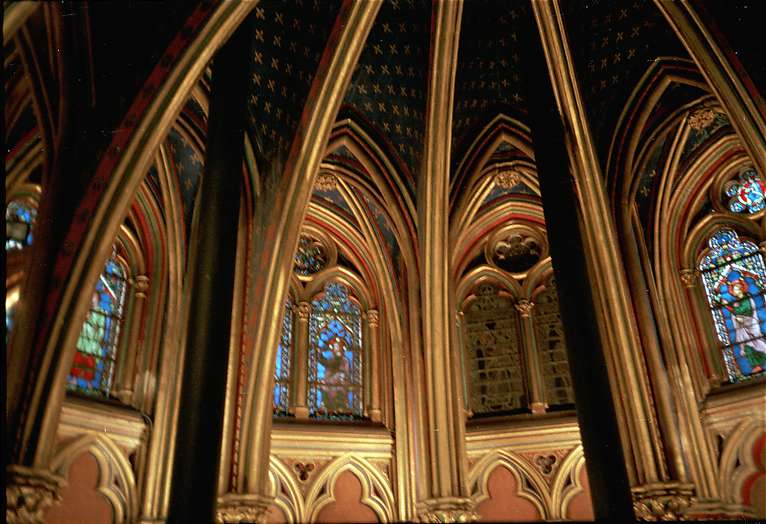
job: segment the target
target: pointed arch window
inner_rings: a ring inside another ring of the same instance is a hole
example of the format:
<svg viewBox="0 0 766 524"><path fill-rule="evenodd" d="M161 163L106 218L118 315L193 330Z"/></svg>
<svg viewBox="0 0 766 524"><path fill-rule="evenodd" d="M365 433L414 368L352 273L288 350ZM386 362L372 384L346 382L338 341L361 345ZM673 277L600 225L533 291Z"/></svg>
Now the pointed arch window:
<svg viewBox="0 0 766 524"><path fill-rule="evenodd" d="M110 393L126 295L127 272L114 254L107 262L104 270L100 276L92 296L91 307L77 341L77 348L72 366L66 382L69 390L97 396L108 397Z"/></svg>
<svg viewBox="0 0 766 524"><path fill-rule="evenodd" d="M741 240L733 229L723 228L715 232L708 241L709 251L700 263L699 268L720 348L723 363L730 382L737 382L763 373L766 366L766 301L764 295L766 291L766 270L763 257L757 245L749 240Z"/></svg>
<svg viewBox="0 0 766 524"><path fill-rule="evenodd" d="M310 417L337 420L359 418L363 416L362 386L362 321L360 307L350 294L346 286L338 282L330 282L325 287L324 291L312 301L309 323L308 374L308 406Z"/></svg>
<svg viewBox="0 0 766 524"><path fill-rule="evenodd" d="M509 296L502 294L493 284L482 284L478 288L474 299L464 311L466 347L471 388L470 395L470 409L476 415L513 411L526 407L527 402L526 385L523 369L523 358L519 342L520 336L518 314Z"/></svg>
<svg viewBox="0 0 766 524"><path fill-rule="evenodd" d="M285 309L282 324L282 328L280 340L278 347L274 376L273 411L276 416L284 416L288 414L289 404L291 355L293 332L293 304L290 298L285 303Z"/></svg>
<svg viewBox="0 0 766 524"><path fill-rule="evenodd" d="M552 278L546 286L544 290L535 297L534 320L539 351L545 399L549 405L565 405L574 404L574 400L563 328L560 312L555 282Z"/></svg>

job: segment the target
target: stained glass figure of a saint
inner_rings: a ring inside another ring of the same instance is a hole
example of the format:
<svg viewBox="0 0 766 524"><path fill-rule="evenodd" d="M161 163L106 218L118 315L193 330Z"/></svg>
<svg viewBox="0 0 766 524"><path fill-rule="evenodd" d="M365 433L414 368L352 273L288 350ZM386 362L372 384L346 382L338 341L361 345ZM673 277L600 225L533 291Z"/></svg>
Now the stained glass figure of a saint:
<svg viewBox="0 0 766 524"><path fill-rule="evenodd" d="M729 380L735 382L763 372L766 365L766 302L763 297L766 286L766 269L763 258L755 244L749 241L739 239L737 233L729 228L718 230L709 240L710 253L699 264L708 300L715 323L716 333L722 345L723 358Z"/></svg>
<svg viewBox="0 0 766 524"><path fill-rule="evenodd" d="M340 283L332 282L327 284L322 295L313 301L309 329L310 342L309 355L309 409L311 416L319 418L340 419L349 419L362 417L362 364L361 315L359 305L350 298L348 288Z"/></svg>
<svg viewBox="0 0 766 524"><path fill-rule="evenodd" d="M99 278L91 299L91 308L79 335L74 361L67 380L68 389L88 394L107 397L110 390L125 298L126 278L125 270L113 257L108 260L105 269Z"/></svg>
<svg viewBox="0 0 766 524"><path fill-rule="evenodd" d="M290 355L292 338L293 312L292 302L289 299L285 304L285 312L283 318L281 335L277 353L274 378L275 378L273 405L273 410L275 415L282 416L286 415L288 411L289 397L290 366Z"/></svg>

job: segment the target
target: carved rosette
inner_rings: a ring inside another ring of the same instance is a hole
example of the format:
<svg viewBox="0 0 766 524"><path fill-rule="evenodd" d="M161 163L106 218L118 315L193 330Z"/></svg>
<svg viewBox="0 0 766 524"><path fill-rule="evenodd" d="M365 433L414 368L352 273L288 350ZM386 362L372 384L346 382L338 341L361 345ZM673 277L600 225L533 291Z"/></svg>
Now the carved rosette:
<svg viewBox="0 0 766 524"><path fill-rule="evenodd" d="M426 501L422 504L422 508L420 512L420 521L430 523L462 523L475 522L479 519L478 515L473 508L473 503L470 499L458 498L451 498L447 499L434 499Z"/></svg>
<svg viewBox="0 0 766 524"><path fill-rule="evenodd" d="M246 494L227 493L218 499L218 505L216 513L216 524L265 523L265 518L268 507L274 502L274 497Z"/></svg>
<svg viewBox="0 0 766 524"><path fill-rule="evenodd" d="M688 124L690 128L696 131L700 131L710 126L715 120L716 113L712 108L704 107L692 111L688 119Z"/></svg>
<svg viewBox="0 0 766 524"><path fill-rule="evenodd" d="M520 314L522 318L529 318L531 315L535 305L532 301L526 299L522 299L514 304L514 306Z"/></svg>
<svg viewBox="0 0 766 524"><path fill-rule="evenodd" d="M511 189L519 183L521 178L519 173L515 171L501 171L495 175L494 180L495 184L499 187L505 189Z"/></svg>
<svg viewBox="0 0 766 524"><path fill-rule="evenodd" d="M320 173L317 177L315 183L315 188L320 191L332 191L336 189L336 179L333 175L325 173Z"/></svg>
<svg viewBox="0 0 766 524"><path fill-rule="evenodd" d="M6 501L6 523L11 524L43 524L45 514L50 507L61 500L60 490L67 484L65 480L47 471L29 468L17 465L10 465L7 470Z"/></svg>
<svg viewBox="0 0 766 524"><path fill-rule="evenodd" d="M650 484L632 488L634 511L638 520L645 521L667 521L684 520L686 512L694 501L694 490L692 485L676 483L662 483L660 484Z"/></svg>

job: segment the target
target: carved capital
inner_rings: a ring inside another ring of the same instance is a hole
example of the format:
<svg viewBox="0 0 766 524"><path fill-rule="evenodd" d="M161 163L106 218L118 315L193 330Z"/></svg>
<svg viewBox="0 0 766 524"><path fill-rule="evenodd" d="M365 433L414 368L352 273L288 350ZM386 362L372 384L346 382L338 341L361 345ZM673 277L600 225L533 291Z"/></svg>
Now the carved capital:
<svg viewBox="0 0 766 524"><path fill-rule="evenodd" d="M376 310L372 309L367 311L367 317L369 325L372 328L377 328L379 325L379 312Z"/></svg>
<svg viewBox="0 0 766 524"><path fill-rule="evenodd" d="M146 292L149 287L149 277L143 275L139 275L134 278L135 293L137 297L142 298L146 298Z"/></svg>
<svg viewBox="0 0 766 524"><path fill-rule="evenodd" d="M320 173L317 177L315 184L315 189L322 191L332 191L336 189L336 178L332 174L324 173Z"/></svg>
<svg viewBox="0 0 766 524"><path fill-rule="evenodd" d="M461 523L474 522L478 520L478 515L474 510L473 503L470 499L454 497L455 498L444 498L427 500L420 504L419 518L421 522L434 523Z"/></svg>
<svg viewBox="0 0 766 524"><path fill-rule="evenodd" d="M693 288L696 282L696 278L695 271L691 269L680 269L680 277L682 282L686 288Z"/></svg>
<svg viewBox="0 0 766 524"><path fill-rule="evenodd" d="M249 494L228 493L218 498L218 504L216 514L216 524L265 523L265 516L269 506L273 503L274 497Z"/></svg>
<svg viewBox="0 0 766 524"><path fill-rule="evenodd" d="M6 512L6 522L10 524L43 524L45 514L50 507L61 500L60 491L66 484L65 480L45 470L34 469L16 465L11 465L7 469L6 501L7 505Z"/></svg>
<svg viewBox="0 0 766 524"><path fill-rule="evenodd" d="M528 318L530 317L535 305L534 302L530 301L526 299L521 299L514 305L517 310L520 314L522 318Z"/></svg>
<svg viewBox="0 0 766 524"><path fill-rule="evenodd" d="M632 488L634 511L638 520L647 521L658 521L683 520L686 512L694 501L694 488L691 484L669 483L658 483L639 486Z"/></svg>
<svg viewBox="0 0 766 524"><path fill-rule="evenodd" d="M501 188L506 189L510 189L517 185L521 178L519 173L515 171L500 171L495 175L494 180L496 185Z"/></svg>
<svg viewBox="0 0 766 524"><path fill-rule="evenodd" d="M298 305L297 312L299 320L307 321L310 315L311 307L309 302L300 302Z"/></svg>

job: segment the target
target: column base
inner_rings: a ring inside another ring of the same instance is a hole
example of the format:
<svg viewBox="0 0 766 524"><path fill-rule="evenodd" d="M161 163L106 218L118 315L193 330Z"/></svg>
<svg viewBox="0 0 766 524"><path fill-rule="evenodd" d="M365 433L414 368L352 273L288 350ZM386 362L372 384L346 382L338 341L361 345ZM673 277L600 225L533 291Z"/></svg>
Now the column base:
<svg viewBox="0 0 766 524"><path fill-rule="evenodd" d="M757 517L750 507L739 504L724 503L718 500L699 500L692 504L690 508L684 513L684 518L688 520L709 520L714 521L719 520L753 520Z"/></svg>
<svg viewBox="0 0 766 524"><path fill-rule="evenodd" d="M299 406L295 406L291 411L295 418L298 419L309 419L309 410L307 407Z"/></svg>
<svg viewBox="0 0 766 524"><path fill-rule="evenodd" d="M534 414L545 414L548 407L548 404L543 402L532 402L530 405L531 412Z"/></svg>
<svg viewBox="0 0 766 524"><path fill-rule="evenodd" d="M60 490L66 486L66 480L46 470L30 468L18 465L12 465L7 468L6 503L6 523L11 524L43 524L45 514L50 507L61 500Z"/></svg>
<svg viewBox="0 0 766 524"><path fill-rule="evenodd" d="M431 523L463 523L474 522L478 520L478 516L474 510L474 505L472 500L468 498L463 498L456 497L450 498L430 499L419 503L418 514L420 522Z"/></svg>
<svg viewBox="0 0 766 524"><path fill-rule="evenodd" d="M674 482L648 484L632 488L633 506L636 518L641 521L663 521L684 520L686 517L685 513L694 501L694 490L693 485Z"/></svg>
<svg viewBox="0 0 766 524"><path fill-rule="evenodd" d="M216 514L216 524L258 524L265 522L265 518L268 507L274 502L274 497L249 494L228 493L218 498Z"/></svg>

